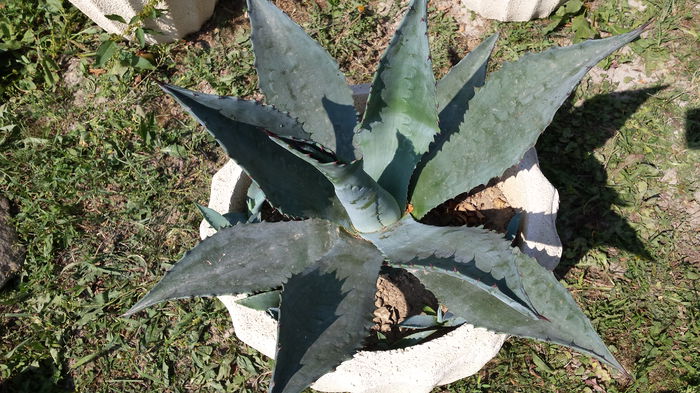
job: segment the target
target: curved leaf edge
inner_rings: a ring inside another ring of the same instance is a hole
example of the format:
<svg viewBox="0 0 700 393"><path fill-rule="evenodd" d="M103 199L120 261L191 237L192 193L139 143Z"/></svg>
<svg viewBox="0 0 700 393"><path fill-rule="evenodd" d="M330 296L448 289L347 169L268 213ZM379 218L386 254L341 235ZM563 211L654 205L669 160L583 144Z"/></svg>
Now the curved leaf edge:
<svg viewBox="0 0 700 393"><path fill-rule="evenodd" d="M324 53L326 58L326 65L330 65L336 75L343 79L341 89L335 93L345 95L347 100L347 105L351 107L354 123L350 125L345 136L342 132L334 136L336 153L345 160L350 160L355 158L354 149L352 141L353 132L352 131L358 123L359 115L353 104L354 102L352 89L348 86L346 78L339 65L323 46L311 37L288 15L280 9L273 3L267 0L245 0L249 14L248 18L251 25L251 40L254 57L254 65L257 73L259 62L256 52L255 38L256 30L253 20L255 12L255 7L268 7L268 12L271 11L286 24L288 28L292 28L307 38L306 44L312 46L314 50ZM315 135L325 133L327 130L308 130L310 135L306 138L322 143L323 139ZM343 119L334 119L327 107L325 109L328 115L328 119L335 129L338 121L342 122ZM267 95L260 77L258 77L258 88Z"/></svg>
<svg viewBox="0 0 700 393"><path fill-rule="evenodd" d="M377 282L383 257L380 251L370 242L341 231L340 240L319 260L286 281L283 287L278 328L278 345L275 368L269 392L299 392L325 374L333 370L360 349L370 330Z"/></svg>
<svg viewBox="0 0 700 393"><path fill-rule="evenodd" d="M177 100L175 93L183 94L195 100L200 104L208 107L219 112L223 116L232 120L238 122L259 128L267 129L258 122L246 121L243 119L235 119L222 113L220 109L207 105L201 101L200 97L205 99L220 100L224 103L239 103L242 105L251 105L258 107L262 110L270 112L287 119L290 123L296 125L297 128L293 134L282 134L295 137L310 139L311 135L305 130L301 121L290 113L280 109L275 105L266 103L256 100L251 100L245 99L235 96L222 95L205 93L166 83L160 81L156 81L159 87L167 94ZM279 129L277 128L269 131L279 133Z"/></svg>
<svg viewBox="0 0 700 393"><path fill-rule="evenodd" d="M416 195L412 193L410 201L413 207L412 213L413 217L419 220L425 216L430 211L444 202L464 192L467 192L476 187L486 184L492 179L503 175L507 169L520 162L528 151L535 146L538 138L546 129L551 123L558 109L562 105L559 105L540 132L538 133L538 137L521 152L518 156L511 160L511 164L504 167L500 173L475 185L468 190L461 190L453 192L451 196L448 196L439 201L432 201L428 203L430 206L425 205L422 201L417 201L413 199ZM504 72L510 67L517 67L518 63L531 57L548 54L554 51L578 46L593 41L597 41L608 40L622 36L629 38L617 48L601 59L601 60L618 50L625 45L639 37L648 27L651 23L651 21L627 33L602 39L585 41L580 43L564 47L555 46L547 49L541 52L531 52L527 53L517 60L512 62L505 62L499 70L489 75L489 79L494 74ZM568 89L567 98L573 92L580 82L580 77L578 82ZM442 151L428 151L425 155L437 156ZM417 184L422 173L414 173L415 184ZM594 63L583 72L581 78L596 65ZM477 88L472 99L476 98L482 88ZM419 169L425 169L427 162L417 168ZM436 144L430 148L440 148ZM486 87L491 80L487 79ZM459 125L461 129L465 122ZM412 191L416 192L416 186Z"/></svg>
<svg viewBox="0 0 700 393"><path fill-rule="evenodd" d="M280 287L297 271L302 271L319 260L309 261L297 261L300 266L291 266L297 269L284 273L270 284L258 286L245 291L239 290L222 291L212 290L204 294L173 296L169 295L163 296L157 292L164 285L169 285L173 275L180 274L181 270L189 267L180 263L187 263L189 257L196 252L200 252L209 245L226 239L230 236L229 232L234 231L243 226L251 227L261 227L271 223L262 222L251 224L240 224L230 227L224 228L198 243L195 247L187 251L183 255L160 279L145 295L127 311L120 316L128 317L146 308L166 301L182 299L191 299L195 297L213 297L225 295L234 295L269 291ZM302 221L310 224L315 221L324 225L324 229L335 228L335 238L329 239L332 243L319 258L329 252L340 240L341 233L345 236L352 236L340 226L325 220L315 219ZM202 261L193 260L195 264ZM289 224L283 222L273 224ZM325 232L332 236L331 231Z"/></svg>

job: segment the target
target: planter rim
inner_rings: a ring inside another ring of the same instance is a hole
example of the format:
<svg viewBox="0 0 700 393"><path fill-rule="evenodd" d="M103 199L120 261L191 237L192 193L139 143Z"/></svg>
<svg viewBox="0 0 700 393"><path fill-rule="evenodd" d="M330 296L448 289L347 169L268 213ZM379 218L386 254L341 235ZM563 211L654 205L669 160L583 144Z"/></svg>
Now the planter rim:
<svg viewBox="0 0 700 393"><path fill-rule="evenodd" d="M216 0L161 0L155 5L159 8L169 10L166 14L158 18L145 21L145 27L160 32L159 34L146 34L146 40L149 44L174 42L188 34L199 30L205 21L210 18L214 11ZM142 10L148 0L69 0L72 4L86 15L95 23L110 34L122 35L128 26L124 23L107 18L105 15L116 14L128 21ZM128 39L135 41L136 37L132 34Z"/></svg>
<svg viewBox="0 0 700 393"><path fill-rule="evenodd" d="M429 392L433 387L447 384L474 374L496 355L507 336L466 324L440 337L411 347L381 351L359 351L350 359L346 361L311 385L313 389L329 392L360 392L364 393ZM522 251L535 258L543 265L553 270L561 255L561 245L556 231L555 220L559 201L557 192L540 171L534 148L527 152L520 163L507 171L495 186L500 188L512 206L523 211L521 221ZM219 297L229 311L236 334L240 340L253 347L269 357L274 358L276 349L276 322L264 312L249 309L237 304L235 300L246 295ZM224 213L242 209L250 180L232 159L212 178L212 190L209 207ZM212 235L213 231L204 220L200 228L202 238ZM223 193L224 198L215 198Z"/></svg>
<svg viewBox="0 0 700 393"><path fill-rule="evenodd" d="M486 18L502 21L526 21L549 16L555 9L567 0L461 0L462 5Z"/></svg>
<svg viewBox="0 0 700 393"><path fill-rule="evenodd" d="M496 355L507 336L465 324L438 338L408 348L379 351L359 351L332 371L319 378L311 387L316 390L330 392L375 393L428 393L436 386L444 385L474 374ZM558 192L540 171L536 150L532 148L524 155L519 163L506 171L495 186L501 190L511 206L522 212L519 247L524 253L533 257L551 271L558 263L562 250L555 223L559 202ZM236 335L242 341L269 357L274 358L276 353L277 322L264 312L253 310L238 304L234 301L247 295L218 297L229 311ZM250 185L250 179L234 161L230 160L212 178L209 207L221 213L244 210L247 189ZM370 85L351 85L356 109L361 112L366 101ZM200 226L200 235L202 240L216 232L203 220Z"/></svg>

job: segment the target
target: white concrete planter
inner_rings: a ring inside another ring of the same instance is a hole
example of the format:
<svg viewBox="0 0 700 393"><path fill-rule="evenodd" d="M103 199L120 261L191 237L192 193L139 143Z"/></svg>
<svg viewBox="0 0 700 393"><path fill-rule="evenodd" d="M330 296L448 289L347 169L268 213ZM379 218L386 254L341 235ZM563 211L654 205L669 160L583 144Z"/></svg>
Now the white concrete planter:
<svg viewBox="0 0 700 393"><path fill-rule="evenodd" d="M146 35L148 43L163 43L172 42L190 33L197 31L212 14L217 0L161 0L155 8L167 9L166 14L155 20L149 20L145 25L149 28L163 33L162 34ZM108 19L105 15L117 14L128 21L139 12L147 2L147 0L69 0L73 5L79 9L98 25L109 33L122 34L126 28L126 24Z"/></svg>
<svg viewBox="0 0 700 393"><path fill-rule="evenodd" d="M567 0L462 0L462 2L467 8L476 12L485 18L494 19L501 21L525 21L549 16L559 5L563 4Z"/></svg>
<svg viewBox="0 0 700 393"><path fill-rule="evenodd" d="M383 351L361 351L313 384L313 389L325 392L377 393L428 393L436 386L447 384L474 374L496 355L507 336L469 325L464 325L446 335L422 344L402 349ZM561 244L556 231L555 222L559 201L558 193L540 171L536 153L533 149L528 152L520 163L507 171L502 180L497 184L512 207L522 211L522 250L553 270L561 255ZM274 358L276 350L277 322L266 314L237 304L235 300L246 296L218 296L229 311L236 334L239 339L269 357ZM245 210L244 200L251 181L234 161L230 161L213 176L209 207L222 213ZM203 239L213 234L214 230L204 220L200 226L200 234ZM362 85L354 88L356 95L356 106L366 92Z"/></svg>

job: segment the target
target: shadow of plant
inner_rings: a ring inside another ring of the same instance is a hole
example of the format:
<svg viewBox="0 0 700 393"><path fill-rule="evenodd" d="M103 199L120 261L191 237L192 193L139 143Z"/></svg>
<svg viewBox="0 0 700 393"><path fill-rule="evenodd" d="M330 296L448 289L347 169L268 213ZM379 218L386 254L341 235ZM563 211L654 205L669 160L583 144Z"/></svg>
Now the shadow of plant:
<svg viewBox="0 0 700 393"><path fill-rule="evenodd" d="M562 260L554 273L563 277L592 248L603 245L624 249L646 259L652 259L642 241L626 220L611 208L625 205L615 190L609 186L606 169L592 154L593 150L604 145L606 141L615 135L625 122L650 96L664 87L656 87L619 93L600 95L588 100L581 107L573 107L570 100L566 102L537 144L538 153L543 173L559 191L561 201L557 225L564 249Z"/></svg>
<svg viewBox="0 0 700 393"><path fill-rule="evenodd" d="M0 393L67 393L76 391L71 377L61 377L61 374L66 375L60 371L66 367L54 363L47 359L40 362L37 367L33 367L22 373L0 382Z"/></svg>
<svg viewBox="0 0 700 393"><path fill-rule="evenodd" d="M245 0L218 0L213 11L211 18L204 23L199 30L185 37L186 40L195 41L197 37L210 33L222 27L233 23L244 16ZM209 43L205 41L197 41L205 47L208 48L210 47Z"/></svg>
<svg viewBox="0 0 700 393"><path fill-rule="evenodd" d="M688 148L693 149L700 149L700 109L696 108L688 111L686 115L686 144Z"/></svg>

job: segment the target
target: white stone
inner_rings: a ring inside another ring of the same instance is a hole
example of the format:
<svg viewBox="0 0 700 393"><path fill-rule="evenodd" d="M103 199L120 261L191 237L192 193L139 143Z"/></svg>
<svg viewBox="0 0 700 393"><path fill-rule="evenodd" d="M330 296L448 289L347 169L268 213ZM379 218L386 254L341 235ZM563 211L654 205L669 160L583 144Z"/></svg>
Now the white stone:
<svg viewBox="0 0 700 393"><path fill-rule="evenodd" d="M525 21L538 18L543 18L549 16L557 7L565 2L565 0L462 0L462 3L468 8L487 18L502 21Z"/></svg>
<svg viewBox="0 0 700 393"><path fill-rule="evenodd" d="M190 33L197 31L212 14L217 0L161 0L155 8L167 10L165 14L155 20L150 20L145 23L145 27L161 32L163 34L145 35L148 43L165 43L172 42ZM127 22L140 11L148 0L69 0L73 5L84 13L99 26L109 33L122 34L126 28L126 24L108 19L104 15L119 15Z"/></svg>
<svg viewBox="0 0 700 393"><path fill-rule="evenodd" d="M247 191L251 184L251 180L245 173L240 166L236 164L234 160L229 160L212 178L208 207L223 214L234 211L245 211L246 206L245 204ZM203 219L200 224L200 238L204 239L214 234L217 231L212 227Z"/></svg>
<svg viewBox="0 0 700 393"><path fill-rule="evenodd" d="M506 171L501 181L497 185L501 190L511 206L523 212L521 220L521 235L523 242L520 246L524 253L529 255L538 260L540 264L552 270L556 267L562 254L562 245L556 229L556 216L558 211L559 201L558 192L542 173L540 169L536 151L533 147L524 156L520 163Z"/></svg>
<svg viewBox="0 0 700 393"><path fill-rule="evenodd" d="M628 5L632 8L636 9L640 11L644 11L648 8L647 7L642 1L638 0L628 0Z"/></svg>

